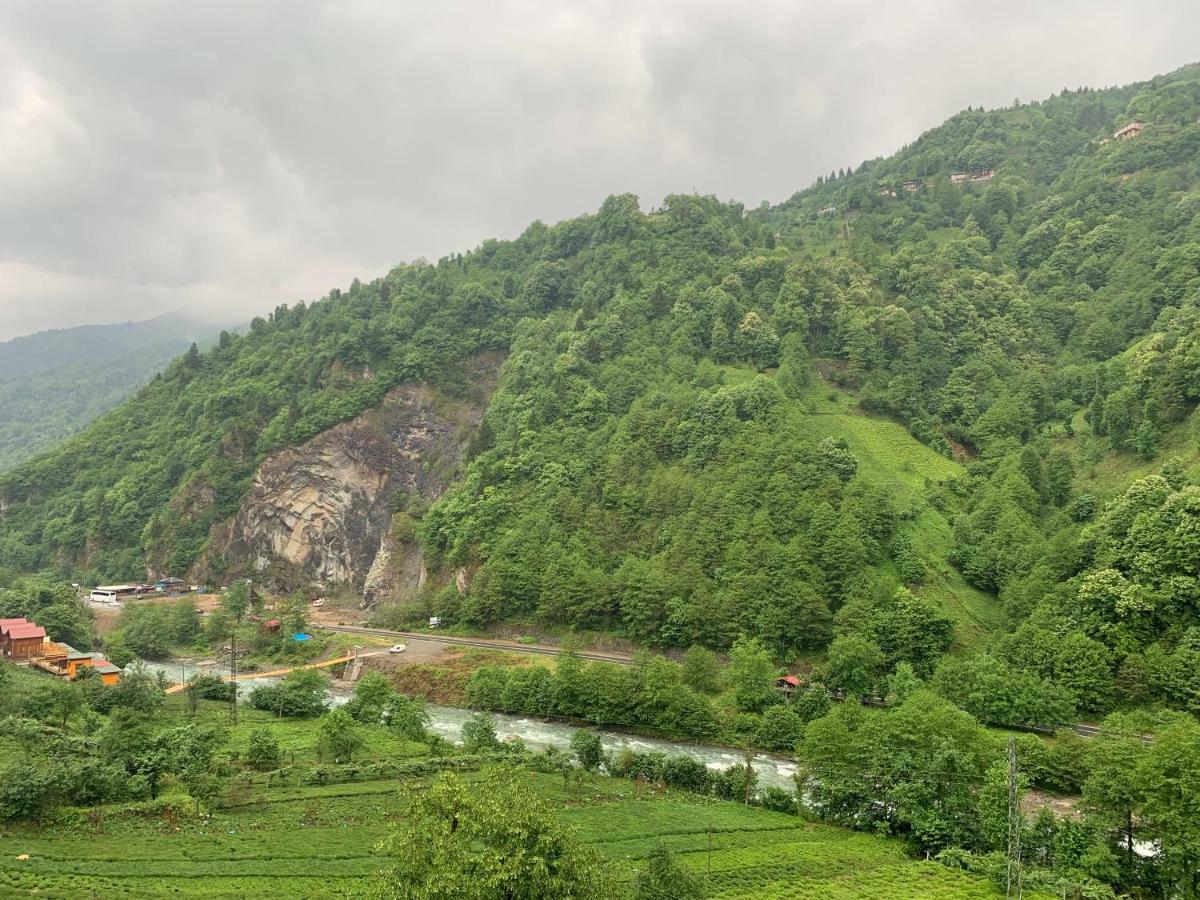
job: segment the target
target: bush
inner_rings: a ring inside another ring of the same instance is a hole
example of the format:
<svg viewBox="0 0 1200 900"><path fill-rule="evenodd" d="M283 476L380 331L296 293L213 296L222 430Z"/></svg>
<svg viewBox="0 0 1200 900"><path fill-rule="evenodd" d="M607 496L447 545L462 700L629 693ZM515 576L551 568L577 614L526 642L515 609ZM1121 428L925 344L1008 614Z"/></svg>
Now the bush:
<svg viewBox="0 0 1200 900"><path fill-rule="evenodd" d="M265 771L276 769L279 765L281 757L280 745L269 728L259 728L251 732L245 755L245 759L249 765L259 771Z"/></svg>
<svg viewBox="0 0 1200 900"><path fill-rule="evenodd" d="M276 685L260 686L251 693L249 701L254 708L273 712L281 716L309 718L326 713L326 678L315 670L299 670L291 673Z"/></svg>
<svg viewBox="0 0 1200 900"><path fill-rule="evenodd" d="M790 706L781 704L769 708L762 714L760 723L755 736L757 746L767 751L794 754L796 746L803 737L805 722Z"/></svg>
<svg viewBox="0 0 1200 900"><path fill-rule="evenodd" d="M759 801L763 808L774 811L794 815L798 813L798 804L794 794L776 787L766 787L760 792Z"/></svg>
<svg viewBox="0 0 1200 900"><path fill-rule="evenodd" d="M494 722L490 714L482 712L474 715L463 725L462 731L463 747L467 752L474 753L498 748L500 744L495 731Z"/></svg>

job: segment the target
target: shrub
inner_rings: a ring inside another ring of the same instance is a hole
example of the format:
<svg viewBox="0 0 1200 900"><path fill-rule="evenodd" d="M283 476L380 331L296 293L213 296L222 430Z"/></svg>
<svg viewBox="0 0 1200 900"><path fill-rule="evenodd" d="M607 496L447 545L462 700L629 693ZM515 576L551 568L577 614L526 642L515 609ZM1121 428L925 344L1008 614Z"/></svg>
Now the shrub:
<svg viewBox="0 0 1200 900"><path fill-rule="evenodd" d="M272 770L278 767L281 756L281 750L278 742L271 731L266 728L258 728L251 732L245 754L245 758L248 764L260 771Z"/></svg>

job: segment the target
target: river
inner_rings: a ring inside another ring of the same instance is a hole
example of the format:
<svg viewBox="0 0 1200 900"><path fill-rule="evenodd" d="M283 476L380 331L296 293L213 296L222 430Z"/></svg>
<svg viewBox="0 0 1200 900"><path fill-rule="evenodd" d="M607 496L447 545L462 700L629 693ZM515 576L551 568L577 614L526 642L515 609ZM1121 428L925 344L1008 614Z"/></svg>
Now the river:
<svg viewBox="0 0 1200 900"><path fill-rule="evenodd" d="M689 744L601 729L592 729L598 734L605 751L615 751L625 748L639 752L655 751L676 756L686 756L701 762L711 769L724 769L743 762L743 754L729 748L702 744ZM492 713L497 734L502 739L510 735L518 737L531 749L538 750L551 746L564 750L568 749L571 738L581 727L529 717ZM760 787L777 787L793 793L796 765L791 761L760 755L753 762ZM429 704L430 730L452 742L460 744L462 727L473 711ZM229 667L210 663L161 663L145 662L146 668L152 672L162 671L171 681L190 678L196 672L227 676ZM280 677L257 678L250 674L238 678L238 700L243 702L256 686L276 683ZM329 704L336 706L347 702L351 694L348 688L335 687L328 690Z"/></svg>

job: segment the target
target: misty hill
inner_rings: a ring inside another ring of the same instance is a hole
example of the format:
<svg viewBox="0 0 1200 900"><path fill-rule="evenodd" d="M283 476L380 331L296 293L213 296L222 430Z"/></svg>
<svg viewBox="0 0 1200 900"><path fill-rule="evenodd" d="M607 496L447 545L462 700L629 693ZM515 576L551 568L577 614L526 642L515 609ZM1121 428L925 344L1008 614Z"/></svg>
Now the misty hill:
<svg viewBox="0 0 1200 900"><path fill-rule="evenodd" d="M1200 394L1200 70L1195 66L1124 89L1068 91L1033 105L963 112L892 157L826 178L778 206L751 210L710 197L674 195L646 214L631 195L610 197L596 213L550 226L535 222L518 239L395 269L386 276L255 320L248 333L185 356L80 435L0 479L0 563L16 570L52 569L98 579L190 570L199 577L268 570L285 590L336 571L357 591L371 574L339 564L306 569L287 536L319 539L268 486L285 453L312 475L317 501L387 482L346 442L333 449L351 462L317 471L307 463L331 448L324 433L400 396L440 410L481 397L477 361L504 357L493 392L444 493L388 487L389 528L370 530L369 569L382 571L418 556L424 584L382 599L395 622L433 615L476 626L509 619L618 632L650 645L726 647L740 632L760 636L778 655L819 652L848 638L865 666L886 673L901 661L928 675L947 648L988 649L992 657L966 656L955 685L995 676L1039 701L1044 717L1108 708L1128 691L1189 704L1180 673L1200 651L1200 592L1189 518L1196 512L1194 413ZM410 422L451 422L455 416L384 416L398 426L344 431L411 447ZM1136 119L1142 132L1121 140L1112 135Z"/></svg>
<svg viewBox="0 0 1200 900"><path fill-rule="evenodd" d="M156 372L187 349L192 342L215 334L216 328L176 315L166 315L145 321L50 330L0 343L0 471L8 469L78 432L99 415L130 396Z"/></svg>

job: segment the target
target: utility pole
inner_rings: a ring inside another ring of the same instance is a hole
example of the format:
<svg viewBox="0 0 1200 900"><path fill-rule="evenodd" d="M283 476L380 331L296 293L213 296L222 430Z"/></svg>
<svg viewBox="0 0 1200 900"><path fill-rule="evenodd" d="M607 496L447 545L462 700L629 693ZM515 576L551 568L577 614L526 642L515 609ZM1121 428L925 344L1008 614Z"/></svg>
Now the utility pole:
<svg viewBox="0 0 1200 900"><path fill-rule="evenodd" d="M237 623L235 619L234 626L230 629L231 645L230 668L231 672L230 679L231 689L230 693L231 701L231 721L233 725L237 726L237 674L236 651L236 633Z"/></svg>
<svg viewBox="0 0 1200 900"><path fill-rule="evenodd" d="M1021 820L1019 801L1018 775L1015 736L1010 736L1007 745L1008 779L1008 858L1006 888L1006 897L1022 898L1022 876L1020 856Z"/></svg>

